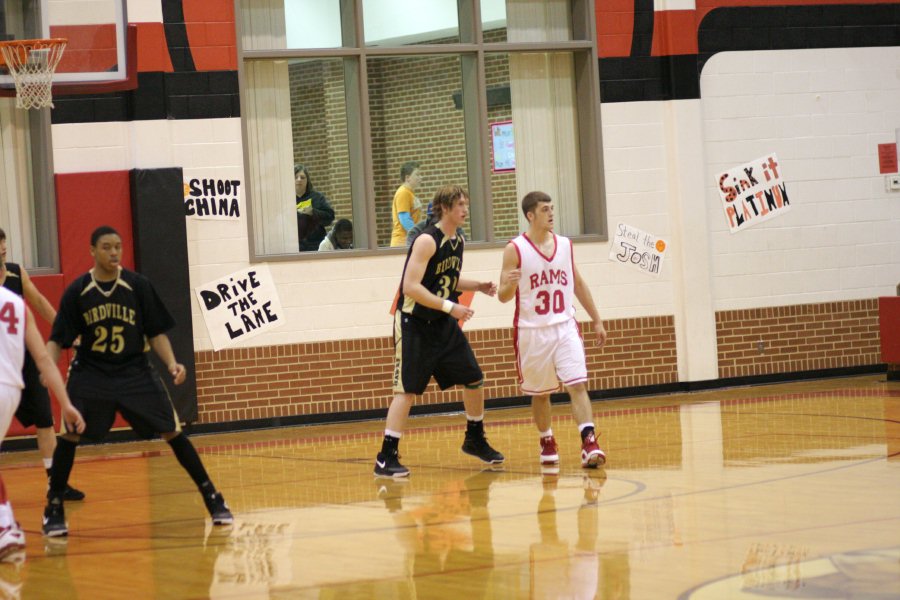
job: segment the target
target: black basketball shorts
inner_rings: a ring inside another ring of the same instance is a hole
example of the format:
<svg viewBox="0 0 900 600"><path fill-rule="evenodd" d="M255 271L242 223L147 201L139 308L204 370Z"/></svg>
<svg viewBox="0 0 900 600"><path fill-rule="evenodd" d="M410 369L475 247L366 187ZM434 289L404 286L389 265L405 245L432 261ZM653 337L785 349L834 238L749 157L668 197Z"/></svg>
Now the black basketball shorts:
<svg viewBox="0 0 900 600"><path fill-rule="evenodd" d="M40 374L36 364L30 354L26 350L22 373L24 382L24 388L21 395L21 400L15 414L20 423L26 427L33 425L39 428L53 427L53 418L49 393L40 380Z"/></svg>
<svg viewBox="0 0 900 600"><path fill-rule="evenodd" d="M455 319L444 315L430 322L398 310L395 314L395 327L394 332L395 354L393 389L394 393L409 393L419 395L424 392L432 376L442 390L453 386L480 383L483 379L483 374L467 339Z"/></svg>
<svg viewBox="0 0 900 600"><path fill-rule="evenodd" d="M168 393L155 369L149 366L125 377L114 376L83 368L72 368L69 375L67 390L74 406L81 412L85 422L85 431L81 435L98 441L103 439L112 428L117 410L141 438L149 439L168 432L180 431L180 425L174 406Z"/></svg>

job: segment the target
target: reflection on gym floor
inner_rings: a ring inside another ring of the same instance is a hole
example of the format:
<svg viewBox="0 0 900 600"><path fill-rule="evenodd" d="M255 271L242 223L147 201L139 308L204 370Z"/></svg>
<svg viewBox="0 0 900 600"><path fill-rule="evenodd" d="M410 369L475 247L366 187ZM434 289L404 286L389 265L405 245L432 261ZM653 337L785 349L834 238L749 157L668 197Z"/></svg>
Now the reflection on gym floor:
<svg viewBox="0 0 900 600"><path fill-rule="evenodd" d="M85 502L67 504L70 538L52 541L39 535L45 485L36 452L3 453L4 475L16 513L27 533L27 560L21 565L0 564L0 598L447 598L471 600L479 598L897 598L900 592L900 386L871 376L594 403L601 443L609 458L605 470L581 470L579 438L566 405L554 406L554 427L562 455L559 468L540 468L538 439L527 408L490 411L486 421L491 444L508 456L504 468L490 470L458 450L464 426L459 414L415 418L404 440L403 462L413 470L409 482L373 479L371 461L382 437L379 422L255 431L193 438L237 518L231 528L212 528L191 483L162 442L84 447L73 472L89 496Z"/></svg>

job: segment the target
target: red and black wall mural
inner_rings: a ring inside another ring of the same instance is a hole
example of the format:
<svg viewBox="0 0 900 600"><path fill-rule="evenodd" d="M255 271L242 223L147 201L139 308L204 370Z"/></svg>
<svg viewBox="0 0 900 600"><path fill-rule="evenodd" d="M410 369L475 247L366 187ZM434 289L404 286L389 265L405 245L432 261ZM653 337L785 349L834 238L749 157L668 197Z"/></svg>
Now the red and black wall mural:
<svg viewBox="0 0 900 600"><path fill-rule="evenodd" d="M700 97L699 79L704 65L716 52L900 46L900 4L883 0L864 0L851 4L826 0L785 2L773 0L698 0L694 10L653 11L653 0L610 0L596 3L601 99L604 103L642 101L691 99Z"/></svg>

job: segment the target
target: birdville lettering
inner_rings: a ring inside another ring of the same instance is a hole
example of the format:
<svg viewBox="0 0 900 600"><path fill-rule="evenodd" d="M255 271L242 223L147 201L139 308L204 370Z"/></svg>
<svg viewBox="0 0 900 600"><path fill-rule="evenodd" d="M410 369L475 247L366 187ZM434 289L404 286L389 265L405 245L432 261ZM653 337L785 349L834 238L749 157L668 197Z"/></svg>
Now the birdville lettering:
<svg viewBox="0 0 900 600"><path fill-rule="evenodd" d="M254 296L254 289L260 287L261 283L257 280L255 271L249 271L246 277L236 279L232 277L227 283L220 283L216 285L215 290L200 290L200 295L207 311L211 311L222 305L231 313L231 318L224 324L231 339L237 338L264 325L278 320L278 315L272 312L271 301L267 301L261 304Z"/></svg>
<svg viewBox="0 0 900 600"><path fill-rule="evenodd" d="M238 192L241 182L237 180L221 179L191 179L186 186L185 205L186 216L240 218L240 204L238 200Z"/></svg>

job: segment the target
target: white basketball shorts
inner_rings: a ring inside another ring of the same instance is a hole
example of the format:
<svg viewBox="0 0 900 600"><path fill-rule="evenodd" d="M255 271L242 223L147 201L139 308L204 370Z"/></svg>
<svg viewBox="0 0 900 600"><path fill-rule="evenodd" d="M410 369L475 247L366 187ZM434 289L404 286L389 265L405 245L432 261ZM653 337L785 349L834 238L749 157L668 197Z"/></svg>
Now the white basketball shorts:
<svg viewBox="0 0 900 600"><path fill-rule="evenodd" d="M565 385L571 385L587 381L587 372L584 346L578 323L574 318L565 322L549 326L533 328L518 328L516 332L516 350L519 379L522 391L528 395L540 395L558 391L560 381Z"/></svg>
<svg viewBox="0 0 900 600"><path fill-rule="evenodd" d="M0 431L2 431L2 436L0 436L0 443L6 435L21 398L21 388L5 384L0 384Z"/></svg>

